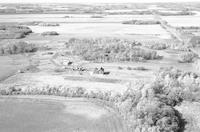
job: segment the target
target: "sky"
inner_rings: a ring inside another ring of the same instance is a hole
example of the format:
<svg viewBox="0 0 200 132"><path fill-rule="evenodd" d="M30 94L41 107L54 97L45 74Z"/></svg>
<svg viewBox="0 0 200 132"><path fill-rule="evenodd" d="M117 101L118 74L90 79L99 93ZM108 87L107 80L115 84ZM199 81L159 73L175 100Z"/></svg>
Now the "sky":
<svg viewBox="0 0 200 132"><path fill-rule="evenodd" d="M195 2L200 2L200 0L0 0L0 3L141 3L145 2L143 3L159 2L192 2L190 1Z"/></svg>

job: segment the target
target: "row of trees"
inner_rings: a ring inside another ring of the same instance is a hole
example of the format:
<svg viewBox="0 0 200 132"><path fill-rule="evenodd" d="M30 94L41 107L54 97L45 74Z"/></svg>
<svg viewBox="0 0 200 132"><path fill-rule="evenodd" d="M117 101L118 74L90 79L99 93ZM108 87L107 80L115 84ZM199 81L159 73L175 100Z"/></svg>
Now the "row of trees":
<svg viewBox="0 0 200 132"><path fill-rule="evenodd" d="M192 15L195 15L195 13L190 11L184 11L170 12L163 12L157 11L156 13L163 16L181 16L190 15L188 16Z"/></svg>
<svg viewBox="0 0 200 132"><path fill-rule="evenodd" d="M159 21L151 20L132 20L128 21L125 21L121 23L126 24L140 25L149 25L160 24L160 22Z"/></svg>
<svg viewBox="0 0 200 132"><path fill-rule="evenodd" d="M37 47L33 44L30 44L24 41L20 41L18 42L8 43L0 46L0 55L15 54L26 53L31 52L35 52L37 51Z"/></svg>

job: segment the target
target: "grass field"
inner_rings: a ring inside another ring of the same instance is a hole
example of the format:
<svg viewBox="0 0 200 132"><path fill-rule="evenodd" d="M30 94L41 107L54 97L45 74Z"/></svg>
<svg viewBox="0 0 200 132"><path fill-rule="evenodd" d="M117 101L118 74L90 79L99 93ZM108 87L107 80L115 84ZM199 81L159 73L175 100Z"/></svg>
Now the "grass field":
<svg viewBox="0 0 200 132"><path fill-rule="evenodd" d="M200 26L200 23L199 25L200 20L199 16L166 16L161 18L163 18L163 19L167 21L170 25L175 26ZM194 21L191 21L192 20Z"/></svg>
<svg viewBox="0 0 200 132"><path fill-rule="evenodd" d="M1 71L0 77L0 81L3 80L4 80L9 77L17 73L19 69L21 69L27 66L28 64L29 66L29 60L27 59L28 58L22 55L13 55L11 56L0 56L0 73Z"/></svg>
<svg viewBox="0 0 200 132"><path fill-rule="evenodd" d="M67 131L76 132L74 131L100 132L104 131L105 132L115 131L116 132L126 132L126 129L120 119L115 116L116 113L108 110L105 108L101 107L96 104L84 99L69 99L58 97L54 98L48 97L42 97L38 96L33 98L25 96L26 97L0 97L0 112L1 110L0 118L5 120L0 120L1 125L0 129L5 132L16 131L24 132L24 131L28 130L31 132L42 132L46 131L50 132ZM30 121L31 118L31 123Z"/></svg>

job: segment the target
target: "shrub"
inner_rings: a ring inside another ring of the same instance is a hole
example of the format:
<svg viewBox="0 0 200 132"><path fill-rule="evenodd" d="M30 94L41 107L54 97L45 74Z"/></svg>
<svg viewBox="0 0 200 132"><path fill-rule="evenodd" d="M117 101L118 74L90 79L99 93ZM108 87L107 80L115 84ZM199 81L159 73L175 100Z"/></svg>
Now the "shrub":
<svg viewBox="0 0 200 132"><path fill-rule="evenodd" d="M95 15L91 16L91 18L105 18L102 16L98 15Z"/></svg>
<svg viewBox="0 0 200 132"><path fill-rule="evenodd" d="M9 54L14 54L25 53L32 52L36 52L37 50L36 46L33 44L28 44L28 43L24 41L20 41L18 42L8 43L0 46L0 55Z"/></svg>
<svg viewBox="0 0 200 132"><path fill-rule="evenodd" d="M40 35L45 36L56 36L60 34L54 31L46 31L48 32L44 32Z"/></svg>
<svg viewBox="0 0 200 132"><path fill-rule="evenodd" d="M135 70L139 70L144 71L149 70L147 68L143 67L136 67L132 69Z"/></svg>
<svg viewBox="0 0 200 132"><path fill-rule="evenodd" d="M179 62L182 63L189 63L193 62L196 56L197 55L191 52L186 52L188 53L184 53L179 56Z"/></svg>
<svg viewBox="0 0 200 132"><path fill-rule="evenodd" d="M146 45L146 47L147 47L154 50L162 50L167 48L167 45L164 43L157 43L153 44Z"/></svg>
<svg viewBox="0 0 200 132"><path fill-rule="evenodd" d="M24 37L30 33L32 33L32 31L29 27L14 25L0 25L0 30L2 30L0 34L0 38L3 39L19 39Z"/></svg>
<svg viewBox="0 0 200 132"><path fill-rule="evenodd" d="M181 103L183 100L183 92L181 88L182 87L173 87L167 86L160 84L157 82L155 82L153 86L152 84L153 92L154 90L154 95L159 98L161 102L163 102L168 105L172 106L176 106L176 105Z"/></svg>
<svg viewBox="0 0 200 132"><path fill-rule="evenodd" d="M119 67L118 65L118 69L121 70L124 68L120 66Z"/></svg>
<svg viewBox="0 0 200 132"><path fill-rule="evenodd" d="M170 68L161 68L156 77L157 83L156 85L160 87L154 87L154 89L156 89L160 91L157 95L162 95L162 100L166 102L168 104L173 106L179 103L183 100L190 101L199 101L200 89L200 79L199 75L191 72L183 72L172 67Z"/></svg>
<svg viewBox="0 0 200 132"><path fill-rule="evenodd" d="M58 73L67 71L63 68L58 68L58 67L53 70Z"/></svg>
<svg viewBox="0 0 200 132"><path fill-rule="evenodd" d="M132 68L131 67L127 67L127 70L132 70Z"/></svg>
<svg viewBox="0 0 200 132"><path fill-rule="evenodd" d="M134 130L149 132L155 131L162 132L172 132L170 131L176 132L178 131L180 127L179 124L179 120L178 115L174 109L170 106L169 106L162 102L157 98L150 98L152 99L147 98L149 99L144 99L140 101L135 109L133 115L130 117L133 119L131 119L134 124L133 127L133 132Z"/></svg>

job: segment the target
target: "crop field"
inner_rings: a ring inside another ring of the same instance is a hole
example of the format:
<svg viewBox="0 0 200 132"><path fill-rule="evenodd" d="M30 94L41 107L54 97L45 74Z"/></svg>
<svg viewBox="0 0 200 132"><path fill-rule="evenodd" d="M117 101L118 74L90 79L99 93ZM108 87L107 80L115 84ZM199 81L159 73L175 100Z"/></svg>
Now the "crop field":
<svg viewBox="0 0 200 132"><path fill-rule="evenodd" d="M154 35L163 38L170 38L170 35L158 25L126 25L115 23L81 23L73 24L69 23L71 24L61 24L60 27L48 27L32 26L28 26L36 33L41 33L47 31L55 31L60 33L61 34L87 34L85 33L91 34L104 35L109 34L107 35L113 34L124 35Z"/></svg>
<svg viewBox="0 0 200 132"><path fill-rule="evenodd" d="M19 56L1 56L0 59L0 72L1 72L0 76L0 80L3 80L9 77L10 76L15 75L13 74L17 73L18 70L29 65L29 62L27 58L23 56L17 55Z"/></svg>
<svg viewBox="0 0 200 132"><path fill-rule="evenodd" d="M30 22L35 21L42 22L40 21L49 22L67 23L96 23L94 22L101 23L119 23L127 20L134 19L140 20L143 19L153 19L153 17L152 15L97 15L97 19L96 17L95 19L95 15L87 14L24 14L20 15L16 14L14 15L1 15L0 20L2 22ZM98 18L98 16L100 16L100 18ZM117 18L119 19L116 19Z"/></svg>
<svg viewBox="0 0 200 132"><path fill-rule="evenodd" d="M199 12L196 12L197 14L193 16L162 16L163 19L167 21L170 25L179 27L182 26L187 26L185 27L189 26L187 27L192 26L200 26L199 23L200 21Z"/></svg>
<svg viewBox="0 0 200 132"><path fill-rule="evenodd" d="M30 132L35 132L35 131L39 132L50 131L54 132L61 131L78 131L99 132L103 132L101 131L107 132L112 131L121 132L125 132L126 130L123 125L119 118L115 116L116 113L110 111L86 100L82 99L74 99L57 98L57 100L46 98L39 97L33 98L24 97L24 98L17 97L13 98L5 98L1 97L0 102L0 109L1 113L0 118L5 120L0 120L1 126L1 131L7 132L12 131L19 131L30 130ZM39 113L36 111L40 111Z"/></svg>
<svg viewBox="0 0 200 132"><path fill-rule="evenodd" d="M199 118L200 84L200 65L199 61L200 33L200 19L197 4L193 3L187 4L165 3L139 4L141 3L129 4L55 4L0 4L0 132L61 132L65 131L70 132L198 132L200 122Z"/></svg>

